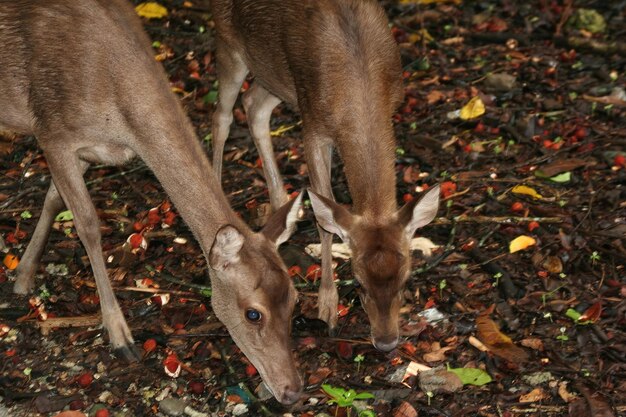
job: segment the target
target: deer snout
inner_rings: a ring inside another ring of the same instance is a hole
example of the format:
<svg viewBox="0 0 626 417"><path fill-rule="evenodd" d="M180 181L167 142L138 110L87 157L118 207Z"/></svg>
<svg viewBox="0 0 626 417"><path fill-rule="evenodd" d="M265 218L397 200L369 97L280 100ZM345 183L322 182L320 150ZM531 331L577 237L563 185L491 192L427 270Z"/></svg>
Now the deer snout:
<svg viewBox="0 0 626 417"><path fill-rule="evenodd" d="M379 350L384 352L388 352L396 348L399 341L399 337L397 336L376 337L372 337L372 342L375 348Z"/></svg>
<svg viewBox="0 0 626 417"><path fill-rule="evenodd" d="M301 384L292 386L288 386L284 388L282 393L279 398L277 398L279 402L285 405L289 405L293 404L298 401L301 395Z"/></svg>

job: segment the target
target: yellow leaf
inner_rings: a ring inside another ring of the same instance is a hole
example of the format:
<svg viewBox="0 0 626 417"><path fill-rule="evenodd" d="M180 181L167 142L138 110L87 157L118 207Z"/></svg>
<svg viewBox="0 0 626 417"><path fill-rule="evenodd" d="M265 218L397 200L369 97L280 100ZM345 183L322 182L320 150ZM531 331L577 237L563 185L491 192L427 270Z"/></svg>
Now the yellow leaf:
<svg viewBox="0 0 626 417"><path fill-rule="evenodd" d="M150 19L155 18L157 19L162 18L168 15L167 9L163 6L155 2L145 2L136 6L135 9L139 16L144 17Z"/></svg>
<svg viewBox="0 0 626 417"><path fill-rule="evenodd" d="M7 269L12 270L16 269L19 263L19 258L15 255L8 253L4 258L3 263Z"/></svg>
<svg viewBox="0 0 626 417"><path fill-rule="evenodd" d="M477 335L479 340L494 354L507 360L514 363L524 362L528 360L528 354L522 349L514 344L510 337L500 331L498 326L489 316L493 309L492 307L477 316L476 321Z"/></svg>
<svg viewBox="0 0 626 417"><path fill-rule="evenodd" d="M510 242L510 254L527 248L536 244L536 240L529 236L521 235L516 238Z"/></svg>
<svg viewBox="0 0 626 417"><path fill-rule="evenodd" d="M513 193L520 194L528 195L536 199L541 199L542 197L537 191L530 187L523 185L516 185L512 190Z"/></svg>
<svg viewBox="0 0 626 417"><path fill-rule="evenodd" d="M485 106L480 97L476 96L469 101L460 111L460 119L467 120L477 118L485 113Z"/></svg>

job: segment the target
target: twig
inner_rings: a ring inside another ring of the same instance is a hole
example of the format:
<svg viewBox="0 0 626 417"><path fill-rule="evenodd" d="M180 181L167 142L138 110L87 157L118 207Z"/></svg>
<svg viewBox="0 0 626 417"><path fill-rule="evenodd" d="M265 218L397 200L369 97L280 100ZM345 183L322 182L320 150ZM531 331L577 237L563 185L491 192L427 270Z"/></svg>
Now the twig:
<svg viewBox="0 0 626 417"><path fill-rule="evenodd" d="M468 216L464 214L451 219L441 218L436 219L430 224L443 225L458 223L468 223L485 224L489 223L506 224L518 224L527 223L535 221L541 223L562 223L566 220L560 217L518 217L496 216Z"/></svg>

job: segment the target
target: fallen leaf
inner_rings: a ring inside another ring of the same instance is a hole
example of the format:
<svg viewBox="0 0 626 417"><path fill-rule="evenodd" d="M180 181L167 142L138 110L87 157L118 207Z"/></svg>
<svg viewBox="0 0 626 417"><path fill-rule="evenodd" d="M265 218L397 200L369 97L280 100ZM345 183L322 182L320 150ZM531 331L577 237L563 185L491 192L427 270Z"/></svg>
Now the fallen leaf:
<svg viewBox="0 0 626 417"><path fill-rule="evenodd" d="M458 376L464 385L472 385L481 386L486 384L492 381L491 376L485 371L481 369L477 368L448 368L448 372L452 372Z"/></svg>
<svg viewBox="0 0 626 417"><path fill-rule="evenodd" d="M547 256L543 261L541 265L542 267L551 273L556 274L560 274L563 270L563 266L561 261L559 257L555 256Z"/></svg>
<svg viewBox="0 0 626 417"><path fill-rule="evenodd" d="M558 183L562 183L569 182L571 179L571 172L565 172L549 178L550 181Z"/></svg>
<svg viewBox="0 0 626 417"><path fill-rule="evenodd" d="M521 235L511 241L509 247L510 253L514 253L518 251L523 250L527 248L536 244L536 240L529 236Z"/></svg>
<svg viewBox="0 0 626 417"><path fill-rule="evenodd" d="M414 407L409 403L405 401L404 401L394 410L393 415L393 417L418 417L418 414Z"/></svg>
<svg viewBox="0 0 626 417"><path fill-rule="evenodd" d="M145 2L136 6L135 9L138 15L146 18L151 19L155 18L157 19L162 18L168 15L168 12L166 8L158 3L154 2Z"/></svg>
<svg viewBox="0 0 626 417"><path fill-rule="evenodd" d="M535 175L539 177L546 178L553 177L558 174L576 169L587 165L587 161L581 159L574 158L570 159L563 159L557 160L540 168L535 171Z"/></svg>
<svg viewBox="0 0 626 417"><path fill-rule="evenodd" d="M511 190L513 193L518 194L528 195L536 199L540 199L543 198L536 190L530 187L523 185L517 185Z"/></svg>
<svg viewBox="0 0 626 417"><path fill-rule="evenodd" d="M332 372L332 370L326 367L316 369L309 377L308 380L308 384L311 385L316 385L325 380Z"/></svg>
<svg viewBox="0 0 626 417"><path fill-rule="evenodd" d="M480 314L476 320L478 337L483 344L492 352L496 355L514 363L519 363L527 361L528 357L527 353L521 348L515 345L509 337L500 331L496 323L489 317L490 309L485 312Z"/></svg>
<svg viewBox="0 0 626 417"><path fill-rule="evenodd" d="M530 348L534 350L543 351L544 349L544 345L542 340L537 338L526 338L528 339L523 339L519 342L522 346Z"/></svg>
<svg viewBox="0 0 626 417"><path fill-rule="evenodd" d="M596 323L600 318L602 311L602 307L601 302L596 302L591 306L577 319L581 322L589 322Z"/></svg>
<svg viewBox="0 0 626 417"><path fill-rule="evenodd" d="M452 346L446 346L435 351L428 353L424 354L423 357L426 362L435 362L442 361L446 359L445 352L446 352L455 348Z"/></svg>
<svg viewBox="0 0 626 417"><path fill-rule="evenodd" d="M567 389L568 381L563 381L559 383L558 392L559 396L567 403L569 403L577 399L577 395L570 393Z"/></svg>
<svg viewBox="0 0 626 417"><path fill-rule="evenodd" d="M485 112L485 106L483 102L480 97L476 96L469 101L460 111L460 118L464 120L468 120L476 118L484 114Z"/></svg>
<svg viewBox="0 0 626 417"><path fill-rule="evenodd" d="M52 417L85 417L87 416L83 413L79 411L64 411L60 413Z"/></svg>
<svg viewBox="0 0 626 417"><path fill-rule="evenodd" d="M545 393L542 388L535 388L535 389L530 392L530 393L523 395L520 396L519 401L521 403L531 403L540 401L546 399L550 398L549 394Z"/></svg>
<svg viewBox="0 0 626 417"><path fill-rule="evenodd" d="M3 263L6 268L10 270L12 270L16 269L19 264L19 258L15 255L8 253L4 258Z"/></svg>
<svg viewBox="0 0 626 417"><path fill-rule="evenodd" d="M454 373L449 371L442 367L440 367L419 373L419 385L423 392L428 393L428 392L435 393L445 392L450 393L460 390L463 386L461 379Z"/></svg>

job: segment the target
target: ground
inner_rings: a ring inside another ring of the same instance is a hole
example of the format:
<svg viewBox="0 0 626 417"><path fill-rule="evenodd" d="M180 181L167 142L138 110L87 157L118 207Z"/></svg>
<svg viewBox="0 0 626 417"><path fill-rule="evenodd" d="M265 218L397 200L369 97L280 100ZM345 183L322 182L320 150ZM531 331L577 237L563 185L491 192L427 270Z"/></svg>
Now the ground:
<svg viewBox="0 0 626 417"><path fill-rule="evenodd" d="M281 251L297 285L301 296L294 315L293 341L305 385L304 400L286 409L258 389L261 380L212 313L205 262L199 247L181 220L167 212L167 196L140 160L120 169L94 165L85 176L101 217L104 247L117 294L144 360L131 366L112 356L96 315L99 309L94 281L70 219L56 221L37 281L41 310L11 292L13 271L34 229L50 178L44 158L33 137L3 138L0 185L0 230L6 255L0 274L0 416L53 416L68 406L94 416L99 407L121 416L175 415L177 405L216 415L291 415L468 416L626 416L626 296L624 240L626 236L626 99L624 2L550 1L413 2L383 2L403 58L405 98L396 115L398 203L419 197L426 187L441 183L443 200L437 221L418 232L441 246L428 259L415 252L413 276L407 284L401 322L403 340L398 348L388 354L376 351L368 341L368 323L355 291L348 261L336 259L341 302L338 334L331 338L316 316L315 258L303 255L306 245L319 242L311 210L307 210L296 234ZM212 26L207 2L163 2L169 13L166 17L144 21L155 48L206 149L210 152L210 117L216 97ZM236 211L258 228L268 201L264 180L239 102L226 154L224 189ZM274 112L271 128L282 131L274 140L279 165L292 191L308 186L297 114L283 105ZM345 409L332 406L322 384L374 395ZM333 190L338 202L351 203L339 158L334 159ZM445 368L478 368L478 379L462 382ZM173 354L184 363L180 375L173 379L163 369ZM71 320L84 321L85 327L49 329ZM152 224L145 236L147 249L133 233ZM417 364L442 370L415 376Z"/></svg>

